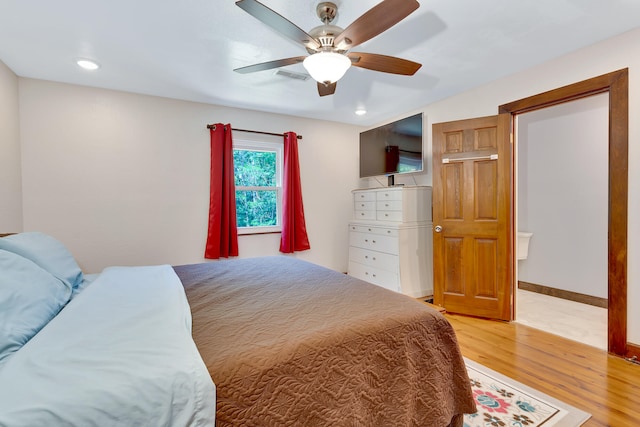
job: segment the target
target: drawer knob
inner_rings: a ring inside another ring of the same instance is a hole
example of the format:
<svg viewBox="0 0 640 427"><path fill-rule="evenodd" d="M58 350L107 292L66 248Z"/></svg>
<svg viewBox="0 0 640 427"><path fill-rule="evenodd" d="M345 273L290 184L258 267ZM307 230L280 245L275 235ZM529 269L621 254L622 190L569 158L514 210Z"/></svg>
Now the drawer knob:
<svg viewBox="0 0 640 427"><path fill-rule="evenodd" d="M368 231L371 232L372 231L371 228L368 228Z"/></svg>
<svg viewBox="0 0 640 427"><path fill-rule="evenodd" d="M375 244L377 242L374 240L371 242Z"/></svg>
<svg viewBox="0 0 640 427"><path fill-rule="evenodd" d="M375 257L372 258L375 262L376 258Z"/></svg>
<svg viewBox="0 0 640 427"><path fill-rule="evenodd" d="M367 242L370 240L366 239L363 241Z"/></svg>
<svg viewBox="0 0 640 427"><path fill-rule="evenodd" d="M368 257L369 256L365 255L365 259L368 259Z"/></svg>

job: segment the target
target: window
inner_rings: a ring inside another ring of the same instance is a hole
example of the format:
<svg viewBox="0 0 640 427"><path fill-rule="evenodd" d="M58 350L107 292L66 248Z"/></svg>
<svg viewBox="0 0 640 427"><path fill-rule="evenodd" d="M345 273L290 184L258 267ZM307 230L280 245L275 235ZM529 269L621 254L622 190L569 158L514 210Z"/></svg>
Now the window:
<svg viewBox="0 0 640 427"><path fill-rule="evenodd" d="M233 153L234 159L234 180L236 188L236 210L238 233L243 234L281 232L282 179L283 145L278 143L243 141L235 141Z"/></svg>

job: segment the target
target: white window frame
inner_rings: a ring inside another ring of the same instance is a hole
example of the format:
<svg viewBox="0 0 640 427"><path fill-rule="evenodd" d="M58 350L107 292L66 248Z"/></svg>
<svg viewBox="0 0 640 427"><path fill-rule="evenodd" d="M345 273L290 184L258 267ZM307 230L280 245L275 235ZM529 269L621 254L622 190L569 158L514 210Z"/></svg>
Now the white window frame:
<svg viewBox="0 0 640 427"><path fill-rule="evenodd" d="M261 226L237 227L238 235L277 233L281 232L282 226L282 199L283 191L282 187L283 165L283 143L278 143L263 141L234 140L233 145L233 150L263 151L272 152L276 152L276 166L275 179L276 183L275 187L256 187L236 186L236 191L262 191L267 190L271 191L276 190L276 220L277 222L275 226Z"/></svg>

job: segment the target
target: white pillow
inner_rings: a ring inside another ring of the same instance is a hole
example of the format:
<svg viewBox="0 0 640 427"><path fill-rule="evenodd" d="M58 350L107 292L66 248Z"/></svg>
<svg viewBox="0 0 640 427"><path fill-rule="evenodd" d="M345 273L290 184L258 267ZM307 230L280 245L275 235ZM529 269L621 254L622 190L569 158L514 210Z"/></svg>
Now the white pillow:
<svg viewBox="0 0 640 427"><path fill-rule="evenodd" d="M72 255L63 244L51 236L38 232L26 232L0 238L0 248L5 250L22 256L32 261L42 268L61 280L72 290L80 285L83 280L83 273Z"/></svg>
<svg viewBox="0 0 640 427"><path fill-rule="evenodd" d="M51 319L55 317L70 299L71 289L59 279L54 276L28 259L11 252L0 250L0 364L13 353L18 350L42 329Z"/></svg>

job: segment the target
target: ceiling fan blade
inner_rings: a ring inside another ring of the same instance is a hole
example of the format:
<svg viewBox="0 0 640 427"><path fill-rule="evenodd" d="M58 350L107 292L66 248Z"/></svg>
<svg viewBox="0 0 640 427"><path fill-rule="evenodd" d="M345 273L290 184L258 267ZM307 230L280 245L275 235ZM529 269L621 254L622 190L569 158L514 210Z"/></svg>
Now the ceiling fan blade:
<svg viewBox="0 0 640 427"><path fill-rule="evenodd" d="M333 95L335 92L337 84L336 82L326 85L323 83L318 82L317 84L318 90L319 95L322 97L322 96Z"/></svg>
<svg viewBox="0 0 640 427"><path fill-rule="evenodd" d="M303 30L276 12L256 0L238 0L235 4L254 17L273 29L287 37L302 44L306 47L312 49L319 49L320 43Z"/></svg>
<svg viewBox="0 0 640 427"><path fill-rule="evenodd" d="M335 38L334 43L334 47L343 50L348 50L372 38L388 29L405 18L419 7L419 3L415 0L384 0L372 8L347 27L342 33Z"/></svg>
<svg viewBox="0 0 640 427"><path fill-rule="evenodd" d="M355 66L381 72L404 75L413 75L421 68L421 64L411 61L395 57L377 54L354 52L350 52L347 56L351 59L353 67Z"/></svg>
<svg viewBox="0 0 640 427"><path fill-rule="evenodd" d="M244 74L267 70L300 63L307 57L303 56L298 56L300 57L295 57L277 60L261 63L256 64L235 69L233 70L239 73Z"/></svg>

